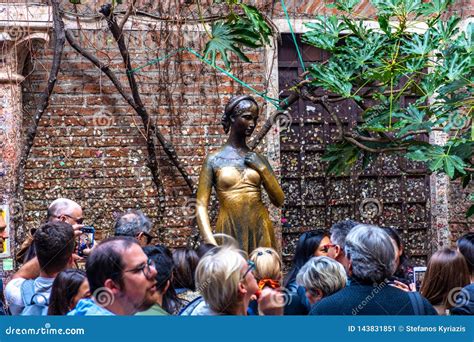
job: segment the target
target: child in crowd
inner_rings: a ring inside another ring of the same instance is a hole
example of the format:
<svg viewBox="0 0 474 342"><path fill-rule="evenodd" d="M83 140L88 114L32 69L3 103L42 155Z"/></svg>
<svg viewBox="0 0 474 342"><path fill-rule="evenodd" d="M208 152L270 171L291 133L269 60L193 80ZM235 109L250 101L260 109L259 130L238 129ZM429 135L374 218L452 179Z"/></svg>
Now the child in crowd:
<svg viewBox="0 0 474 342"><path fill-rule="evenodd" d="M279 289L282 276L281 267L281 259L278 253L274 249L265 247L259 247L253 251L250 255L250 259L255 265L255 269L254 274L256 279L258 283L259 289L262 290L266 287L270 287L274 289Z"/></svg>
<svg viewBox="0 0 474 342"><path fill-rule="evenodd" d="M59 273L54 280L51 291L49 307L48 308L48 315L65 315L74 308L80 299L86 298L90 298L89 284L84 271L76 269L68 269Z"/></svg>
<svg viewBox="0 0 474 342"><path fill-rule="evenodd" d="M281 259L277 252L274 249L266 247L259 247L250 253L250 260L255 264L255 269L253 272L258 284L259 290L258 294L264 292L266 288L271 289L279 289L281 285L282 272L281 271ZM253 315L259 314L257 311L257 300L252 300L249 305L249 309L248 314Z"/></svg>

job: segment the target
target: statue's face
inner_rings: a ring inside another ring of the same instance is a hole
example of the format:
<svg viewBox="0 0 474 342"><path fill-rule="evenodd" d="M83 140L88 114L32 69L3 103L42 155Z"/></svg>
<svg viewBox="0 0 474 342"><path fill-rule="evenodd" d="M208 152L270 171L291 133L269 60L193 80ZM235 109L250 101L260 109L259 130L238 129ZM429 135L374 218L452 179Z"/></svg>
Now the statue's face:
<svg viewBox="0 0 474 342"><path fill-rule="evenodd" d="M252 101L243 101L238 104L234 110L234 115L232 118L232 130L239 134L245 135L247 137L251 136L256 126L257 121L258 117L258 108L256 104Z"/></svg>

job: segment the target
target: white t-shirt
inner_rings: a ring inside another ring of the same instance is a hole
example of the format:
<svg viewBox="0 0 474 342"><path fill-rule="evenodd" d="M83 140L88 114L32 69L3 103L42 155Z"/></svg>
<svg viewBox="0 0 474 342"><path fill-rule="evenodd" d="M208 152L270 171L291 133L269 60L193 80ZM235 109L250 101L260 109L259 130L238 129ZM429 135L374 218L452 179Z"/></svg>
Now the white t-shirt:
<svg viewBox="0 0 474 342"><path fill-rule="evenodd" d="M21 289L23 282L27 279L21 278L15 278L10 281L6 286L5 291L5 297L6 303L9 307L12 315L18 315L22 312L24 308L24 304L22 296ZM46 300L49 300L49 298L54 278L49 278L39 277L35 279L34 286L35 292L43 295ZM35 299L40 303L44 300L42 296L37 296Z"/></svg>

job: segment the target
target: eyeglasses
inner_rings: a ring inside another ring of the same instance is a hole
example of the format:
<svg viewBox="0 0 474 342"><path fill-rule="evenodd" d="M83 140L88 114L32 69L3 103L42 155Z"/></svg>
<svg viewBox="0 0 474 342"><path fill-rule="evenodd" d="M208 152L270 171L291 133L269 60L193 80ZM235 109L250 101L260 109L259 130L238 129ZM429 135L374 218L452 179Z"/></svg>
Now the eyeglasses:
<svg viewBox="0 0 474 342"><path fill-rule="evenodd" d="M134 273L143 272L144 276L149 279L150 277L151 279L152 271L151 267L154 267L155 269L155 264L153 260L149 258L146 263L136 268L129 270L125 270L124 273L129 272Z"/></svg>
<svg viewBox="0 0 474 342"><path fill-rule="evenodd" d="M82 218L76 218L72 216L65 214L64 214L57 216L52 216L59 219L63 216L67 217L75 221L77 225L78 224L83 224L84 218L80 217Z"/></svg>
<svg viewBox="0 0 474 342"><path fill-rule="evenodd" d="M244 280L248 273L254 270L255 270L256 266L254 262L250 260L247 260L247 263L248 267L246 271L243 275L241 279Z"/></svg>
<svg viewBox="0 0 474 342"><path fill-rule="evenodd" d="M327 253L331 247L332 248L333 248L337 246L338 245L332 244L327 244L323 246L322 246L320 250L324 253Z"/></svg>

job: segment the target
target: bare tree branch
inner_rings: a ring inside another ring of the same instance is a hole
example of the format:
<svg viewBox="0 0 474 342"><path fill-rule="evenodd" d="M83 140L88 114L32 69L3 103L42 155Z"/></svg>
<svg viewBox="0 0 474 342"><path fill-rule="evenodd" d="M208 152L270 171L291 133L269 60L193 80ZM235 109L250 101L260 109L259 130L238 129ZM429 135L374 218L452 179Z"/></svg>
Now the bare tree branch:
<svg viewBox="0 0 474 342"><path fill-rule="evenodd" d="M406 151L408 146L403 147L403 146L398 147L380 148L377 149L371 148L363 144L351 137L349 137L345 136L344 139L362 149L369 152L374 153L380 153L398 151Z"/></svg>
<svg viewBox="0 0 474 342"><path fill-rule="evenodd" d="M114 72L109 68L108 64L103 64L100 60L80 46L74 38L72 33L68 30L65 34L68 42L77 52L90 61L108 77L112 82L118 91L124 98L130 106L136 110L136 105L132 97L126 93L123 86L116 76Z"/></svg>
<svg viewBox="0 0 474 342"><path fill-rule="evenodd" d="M278 121L278 117L282 116L286 116L284 110L288 108L295 102L299 99L299 93L292 93L289 97L282 101L281 101L279 106L283 110L278 110L271 114L262 127L255 135L255 137L250 141L248 145L251 150L255 149L258 145L263 139L270 130L273 125Z"/></svg>
<svg viewBox="0 0 474 342"><path fill-rule="evenodd" d="M179 160L175 149L171 142L168 141L157 127L153 123L147 112L145 107L142 103L134 73L132 71L131 61L127 46L126 46L122 32L116 21L116 16L112 13L110 4L102 6L100 11L104 16L115 40L116 40L126 68L127 76L134 101L137 107L137 113L142 119L146 131L155 135L158 140L171 161L182 175L191 190L194 194L195 188L193 181Z"/></svg>
<svg viewBox="0 0 474 342"><path fill-rule="evenodd" d="M125 14L119 26L120 31L123 31L123 28L133 11L134 9L135 3L136 5L137 0L133 0L129 5L129 6L126 13Z"/></svg>
<svg viewBox="0 0 474 342"><path fill-rule="evenodd" d="M60 1L56 0L51 1L53 17L53 34L55 38L53 59L48 80L46 87L40 96L39 102L36 109L31 126L27 128L26 137L26 141L22 152L22 156L20 162L20 172L24 177L24 168L25 166L35 139L39 123L41 118L49 104L50 97L54 89L61 62L65 41L65 36L64 23L61 18L59 12L59 7Z"/></svg>
<svg viewBox="0 0 474 342"><path fill-rule="evenodd" d="M327 96L323 96L321 99L321 103L326 110L331 116L335 122L339 131L337 139L338 140L342 141L344 138L344 128L342 122L338 116L335 112L333 108L329 103L327 100Z"/></svg>
<svg viewBox="0 0 474 342"><path fill-rule="evenodd" d="M61 18L59 8L60 4L60 0L51 0L53 25L54 47L53 58L47 84L39 98L39 102L36 108L31 125L27 128L25 140L21 154L18 171L17 181L15 185L15 193L18 200L23 203L26 166L37 132L39 123L44 113L49 105L50 97L53 92L57 79L62 57L65 41L65 34L64 23ZM18 227L24 224L23 215L18 215L14 217L15 223L15 235L18 231Z"/></svg>

